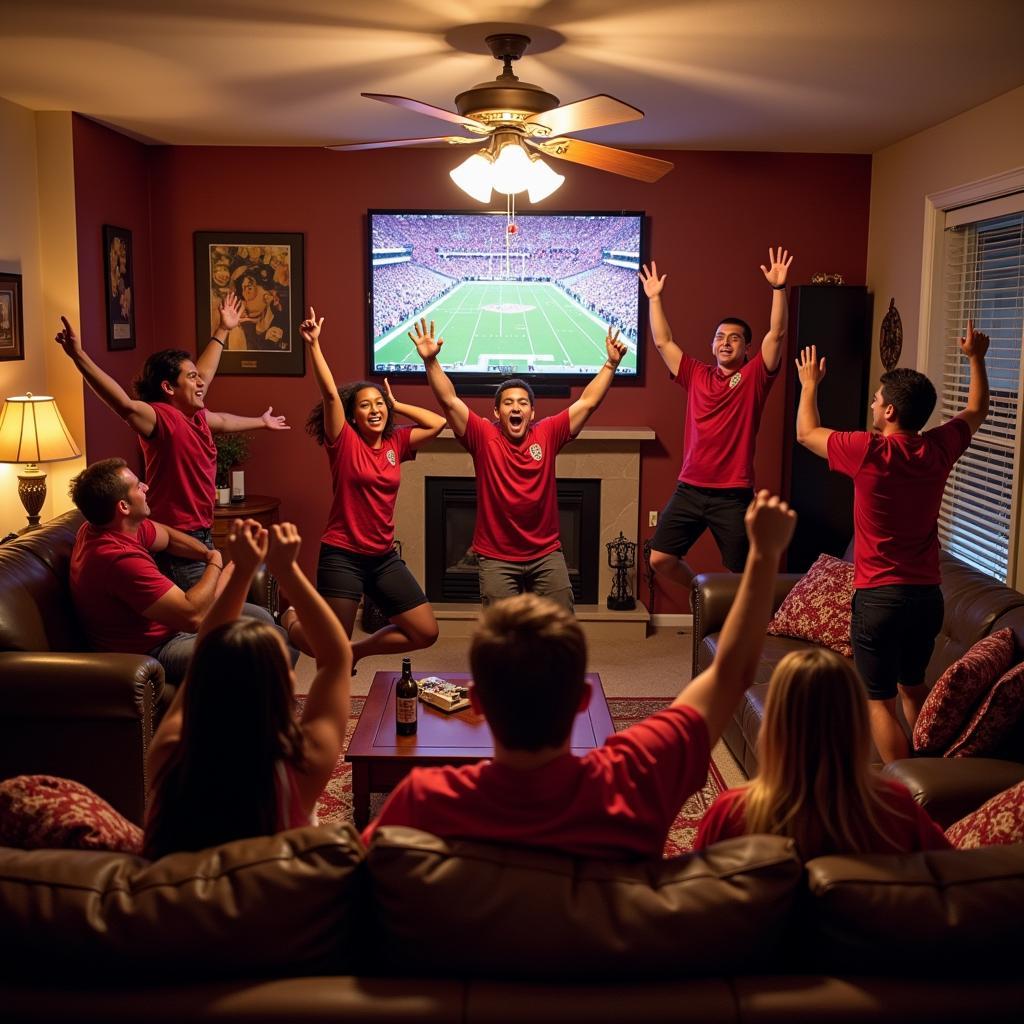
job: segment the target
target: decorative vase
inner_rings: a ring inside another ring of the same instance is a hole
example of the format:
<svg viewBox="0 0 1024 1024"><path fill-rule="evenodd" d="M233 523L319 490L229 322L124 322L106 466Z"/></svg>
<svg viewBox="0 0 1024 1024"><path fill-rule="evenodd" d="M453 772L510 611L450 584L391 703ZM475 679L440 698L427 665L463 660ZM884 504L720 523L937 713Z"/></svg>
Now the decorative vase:
<svg viewBox="0 0 1024 1024"><path fill-rule="evenodd" d="M218 486L216 490L216 502L218 506L225 506L230 504L231 496L231 492L229 487L222 487Z"/></svg>
<svg viewBox="0 0 1024 1024"><path fill-rule="evenodd" d="M233 470L231 474L230 499L231 503L240 503L245 501L245 494L244 471L240 470Z"/></svg>

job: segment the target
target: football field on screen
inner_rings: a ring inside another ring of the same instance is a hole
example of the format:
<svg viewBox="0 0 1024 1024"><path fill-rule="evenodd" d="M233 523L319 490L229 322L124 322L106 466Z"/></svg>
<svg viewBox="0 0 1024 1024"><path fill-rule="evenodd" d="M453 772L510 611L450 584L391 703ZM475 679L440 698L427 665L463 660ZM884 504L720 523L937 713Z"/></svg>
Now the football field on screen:
<svg viewBox="0 0 1024 1024"><path fill-rule="evenodd" d="M440 358L445 369L476 371L504 368L503 372L526 372L531 365L537 373L556 371L571 372L577 366L599 367L606 359L605 324L554 285L546 282L464 282L375 343L376 364L421 362L407 334L421 317L435 323L435 334L445 339ZM636 370L636 350L631 344L621 366Z"/></svg>

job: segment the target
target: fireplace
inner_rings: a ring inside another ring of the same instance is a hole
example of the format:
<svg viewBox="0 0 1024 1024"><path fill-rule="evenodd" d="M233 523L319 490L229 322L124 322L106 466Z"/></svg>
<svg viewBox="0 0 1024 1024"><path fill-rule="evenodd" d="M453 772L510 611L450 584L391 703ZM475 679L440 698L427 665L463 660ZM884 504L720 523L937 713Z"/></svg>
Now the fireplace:
<svg viewBox="0 0 1024 1024"><path fill-rule="evenodd" d="M425 482L425 557L426 595L431 602L478 602L480 597L475 555L470 549L476 514L476 485L474 477L426 477ZM601 495L601 480L571 478L557 480L558 505L561 541L576 604L596 604L598 600L599 550L599 519Z"/></svg>

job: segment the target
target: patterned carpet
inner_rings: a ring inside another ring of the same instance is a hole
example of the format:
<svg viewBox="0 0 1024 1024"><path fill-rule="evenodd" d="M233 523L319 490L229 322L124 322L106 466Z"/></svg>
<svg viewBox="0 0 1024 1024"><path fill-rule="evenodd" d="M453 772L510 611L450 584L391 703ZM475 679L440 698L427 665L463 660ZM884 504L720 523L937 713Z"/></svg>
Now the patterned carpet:
<svg viewBox="0 0 1024 1024"><path fill-rule="evenodd" d="M664 856L673 856L691 851L697 826L713 799L726 788L720 771L712 761L704 787L690 797L679 813L669 833L664 852ZM351 767L341 758L318 804L317 811L321 823L341 822L352 818ZM608 698L608 704L616 731L620 731L667 705L669 698L631 698ZM350 739L366 698L353 697L351 714L347 735ZM371 815L376 813L383 799L382 795L374 794L371 799ZM297 697L301 705L305 698Z"/></svg>

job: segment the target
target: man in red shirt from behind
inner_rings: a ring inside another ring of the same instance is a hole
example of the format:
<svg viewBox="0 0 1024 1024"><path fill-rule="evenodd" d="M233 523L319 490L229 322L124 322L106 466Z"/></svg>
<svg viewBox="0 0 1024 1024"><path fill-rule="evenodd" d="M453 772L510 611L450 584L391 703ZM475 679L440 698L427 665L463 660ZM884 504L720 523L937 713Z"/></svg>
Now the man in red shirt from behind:
<svg viewBox="0 0 1024 1024"><path fill-rule="evenodd" d="M671 824L686 799L706 783L710 752L754 676L771 612L776 568L793 530L796 515L783 503L762 490L745 513L751 549L738 592L722 630L714 663L684 688L671 705L613 737L602 746L579 758L569 750L573 720L591 697L585 678L587 655L585 637L574 617L548 600L526 593L486 608L470 646L473 707L486 717L494 738L494 759L467 766L414 769L397 787L362 836L367 843L380 825L406 825L447 838L516 843L590 857L627 858L660 856Z"/></svg>
<svg viewBox="0 0 1024 1024"><path fill-rule="evenodd" d="M909 756L908 740L895 714L898 695L911 732L927 694L924 676L943 617L937 521L947 476L988 414L989 394L985 357L990 341L968 321L966 336L959 341L971 369L966 408L942 425L921 433L936 404L936 389L924 374L902 367L883 374L870 407L873 431L837 431L821 426L816 393L827 367L814 346L803 350L796 362L802 389L797 416L797 441L828 461L830 468L852 478L854 485L854 590L851 638L856 665L866 685L872 737L884 763Z"/></svg>
<svg viewBox="0 0 1024 1024"><path fill-rule="evenodd" d="M560 541L555 464L557 452L578 433L603 400L627 347L610 328L605 339L607 360L574 403L560 413L535 422L534 394L528 383L517 378L506 380L496 390L493 420L488 421L472 412L456 394L455 388L437 360L444 339L434 337L434 324L421 321L410 336L423 360L430 385L455 436L473 457L477 486L477 514L472 546L478 560L481 600L484 605L527 591L545 596L571 612L574 598Z"/></svg>

